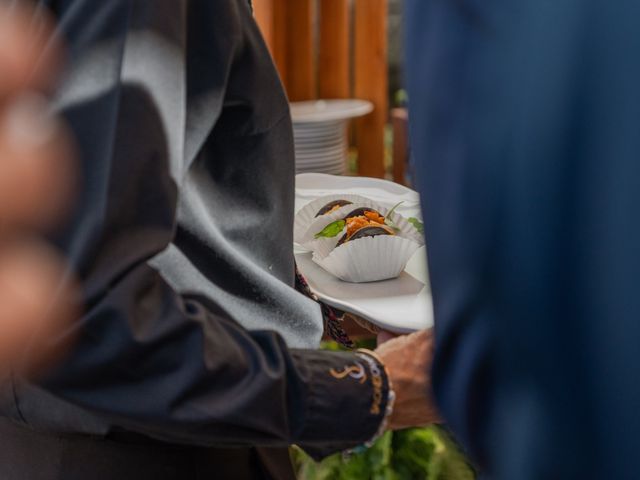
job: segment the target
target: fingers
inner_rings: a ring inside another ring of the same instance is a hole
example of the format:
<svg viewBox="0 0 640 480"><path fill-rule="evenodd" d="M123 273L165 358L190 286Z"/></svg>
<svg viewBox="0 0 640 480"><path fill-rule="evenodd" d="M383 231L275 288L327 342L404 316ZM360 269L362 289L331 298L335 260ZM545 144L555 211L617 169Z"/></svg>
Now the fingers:
<svg viewBox="0 0 640 480"><path fill-rule="evenodd" d="M382 330L378 332L377 339L377 345L379 346L386 342L395 338L398 337L398 334L383 330Z"/></svg>
<svg viewBox="0 0 640 480"><path fill-rule="evenodd" d="M71 146L67 132L50 113L45 99L35 92L52 84L61 56L61 48L52 36L52 22L42 8L19 6L10 7L0 5L0 234L6 234L7 229L17 223L23 226L47 227L59 220L70 196L72 183Z"/></svg>
<svg viewBox="0 0 640 480"><path fill-rule="evenodd" d="M3 244L0 248L0 376L11 368L16 368L16 361L30 361L36 358L41 362L51 358L55 352L47 350L47 345L59 336L66 320L73 315L72 291L74 287L69 283L63 284L64 265L52 249L42 244L31 241L23 241L19 243ZM23 365L31 370L32 365Z"/></svg>
<svg viewBox="0 0 640 480"><path fill-rule="evenodd" d="M73 189L74 180L73 171L73 153L69 135L61 123L51 115L44 99L32 93L15 98L0 114L0 224L6 229L17 225L44 228L49 227L58 222L69 204Z"/></svg>
<svg viewBox="0 0 640 480"><path fill-rule="evenodd" d="M439 416L435 401L431 392L431 378L430 374L434 351L434 339L433 330L424 330L389 340L376 349L376 353L381 357L389 374L392 386L396 394L396 401L393 412L389 420L389 426L393 429L398 429L427 424L439 421Z"/></svg>
<svg viewBox="0 0 640 480"><path fill-rule="evenodd" d="M73 147L67 130L51 113L45 99L40 92L52 86L62 50L52 38L52 25L42 9L32 10L22 7L0 6L0 378L19 363L31 374L33 364L20 362L35 359L46 364L55 352L46 347L60 334L65 322L73 317L71 285L62 283L64 265L51 249L38 242L17 237L27 230L47 228L57 223L68 206L73 192L74 178Z"/></svg>
<svg viewBox="0 0 640 480"><path fill-rule="evenodd" d="M386 342L375 350L385 360L385 364L391 375L396 378L412 380L411 375L416 374L415 382L417 382L425 380L425 375L429 373L433 356L434 348L433 335L432 330L425 330L408 335L397 337Z"/></svg>
<svg viewBox="0 0 640 480"><path fill-rule="evenodd" d="M371 333L377 334L381 329L369 321L357 315L350 313L346 312L343 319L348 320L353 322L362 328Z"/></svg>
<svg viewBox="0 0 640 480"><path fill-rule="evenodd" d="M52 22L43 9L36 10L24 6L9 8L5 6L0 6L0 65L2 66L0 78L0 104L9 96L26 89L34 89L38 90L48 87L54 78L61 58L61 48L52 38Z"/></svg>
<svg viewBox="0 0 640 480"><path fill-rule="evenodd" d="M376 351L382 354L393 350L403 351L409 347L414 354L417 348L420 351L425 351L430 346L433 341L433 329L419 331L408 335L396 336L389 332L380 332L382 333L386 333L383 343L379 345Z"/></svg>

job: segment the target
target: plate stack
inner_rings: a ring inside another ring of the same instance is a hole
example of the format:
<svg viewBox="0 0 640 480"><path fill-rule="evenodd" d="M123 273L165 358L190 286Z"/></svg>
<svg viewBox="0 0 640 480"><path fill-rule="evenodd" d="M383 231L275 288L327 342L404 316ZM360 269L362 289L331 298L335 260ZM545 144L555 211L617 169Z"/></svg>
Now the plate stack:
<svg viewBox="0 0 640 480"><path fill-rule="evenodd" d="M359 100L319 100L307 102L296 102L291 104L291 110L293 122L297 173L315 172L340 175L346 173L347 167L347 153L348 149L347 126L350 119L372 112L373 106L370 102Z"/></svg>

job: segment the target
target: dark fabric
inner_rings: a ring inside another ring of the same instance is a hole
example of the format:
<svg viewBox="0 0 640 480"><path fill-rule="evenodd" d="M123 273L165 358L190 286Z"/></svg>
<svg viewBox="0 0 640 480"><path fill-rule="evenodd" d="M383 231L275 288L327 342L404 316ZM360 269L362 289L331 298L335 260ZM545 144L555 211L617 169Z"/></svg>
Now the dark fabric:
<svg viewBox="0 0 640 480"><path fill-rule="evenodd" d="M640 270L640 160L640 57L639 2L630 0L607 2L592 0L535 1L413 0L407 4L408 76L412 141L423 199L437 338L434 385L441 411L459 438L471 449L489 479L636 479L640 454L640 370L638 358L640 335L640 296L637 289Z"/></svg>
<svg viewBox="0 0 640 480"><path fill-rule="evenodd" d="M295 476L287 449L251 448L202 448L180 447L134 439L115 440L81 435L64 435L34 431L15 423L0 419L0 463L3 480L110 480L114 479L157 480L244 480L295 480Z"/></svg>
<svg viewBox="0 0 640 480"><path fill-rule="evenodd" d="M69 66L55 102L76 135L82 162L82 183L77 212L55 239L82 281L85 313L73 329L74 345L65 358L38 384L15 381L2 412L40 431L108 436L115 431L132 432L169 443L199 446L241 445L284 446L294 442L324 449L366 440L376 432L386 405L386 394L378 412L371 413L373 390L370 376L363 382L351 377L337 378L329 372L359 365L354 354L295 349L290 346L316 346L323 328L318 304L294 291L292 236L294 172L291 124L285 95L247 3L234 0L108 0L62 0L42 2L53 8L69 52Z"/></svg>
<svg viewBox="0 0 640 480"><path fill-rule="evenodd" d="M322 302L315 293L311 290L305 277L300 272L296 265L296 273L295 286L296 290L317 302L321 305L324 323L324 328L327 335L343 347L350 349L354 349L356 345L344 329L343 326L345 319L345 312L332 307L327 304Z"/></svg>

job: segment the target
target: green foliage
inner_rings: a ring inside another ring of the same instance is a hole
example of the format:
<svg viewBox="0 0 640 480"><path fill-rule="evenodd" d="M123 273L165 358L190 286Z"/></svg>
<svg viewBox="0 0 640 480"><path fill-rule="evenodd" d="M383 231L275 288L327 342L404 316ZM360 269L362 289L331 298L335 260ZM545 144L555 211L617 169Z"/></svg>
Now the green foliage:
<svg viewBox="0 0 640 480"><path fill-rule="evenodd" d="M408 217L408 222L412 224L420 234L424 234L424 225L421 221L414 217L410 217L409 219Z"/></svg>
<svg viewBox="0 0 640 480"><path fill-rule="evenodd" d="M475 476L474 471L448 434L439 427L433 427L411 429L395 432L388 432L375 443L370 449L346 458L341 454L332 455L320 462L315 462L299 449L294 449L293 454L300 480L468 480L473 480Z"/></svg>
<svg viewBox="0 0 640 480"><path fill-rule="evenodd" d="M362 348L366 349L375 350L376 346L376 338L371 333L371 337L366 337L354 339L356 348ZM333 340L331 340L321 342L321 350L338 351L349 351Z"/></svg>
<svg viewBox="0 0 640 480"><path fill-rule="evenodd" d="M406 90L402 89L396 91L394 95L394 99L393 99L396 106L405 107L408 103L408 94Z"/></svg>

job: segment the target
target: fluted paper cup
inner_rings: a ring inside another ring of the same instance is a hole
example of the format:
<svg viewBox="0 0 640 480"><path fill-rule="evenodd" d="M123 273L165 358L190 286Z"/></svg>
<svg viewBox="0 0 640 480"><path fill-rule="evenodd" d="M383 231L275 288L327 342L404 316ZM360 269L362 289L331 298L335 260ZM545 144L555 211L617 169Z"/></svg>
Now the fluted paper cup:
<svg viewBox="0 0 640 480"><path fill-rule="evenodd" d="M410 239L399 236L380 235L373 237L366 237L351 241L334 248L318 248L313 255L313 260L325 270L344 281L355 283L371 282L395 278L405 269L408 261L421 245Z"/></svg>

